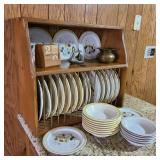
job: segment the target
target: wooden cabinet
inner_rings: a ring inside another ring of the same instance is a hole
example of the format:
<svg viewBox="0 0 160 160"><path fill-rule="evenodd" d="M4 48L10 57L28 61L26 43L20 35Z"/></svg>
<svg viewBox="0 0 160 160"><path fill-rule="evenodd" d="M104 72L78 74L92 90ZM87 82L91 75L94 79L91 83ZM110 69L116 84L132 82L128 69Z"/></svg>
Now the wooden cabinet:
<svg viewBox="0 0 160 160"><path fill-rule="evenodd" d="M13 32L13 37L14 47L12 48L15 55L16 59L15 63L17 67L17 73L18 79L16 83L18 91L18 112L22 114L33 134L38 136L44 133L53 127L52 123L53 119L42 122L38 121L37 96L37 77L51 74L76 72L96 70L107 69L111 69L113 68L118 69L120 78L121 87L120 92L116 101L115 105L119 107L122 105L126 79L126 70L128 66L127 59L127 55L125 47L124 40L123 29L120 27L111 27L103 25L89 25L73 23L67 22L68 23L42 19L24 18L10 19L11 23ZM85 31L90 30L96 32L99 36L101 40L102 47L110 47L118 49L118 60L114 63L108 64L100 63L97 61L89 62L85 62L84 66L76 64L67 69L63 69L58 66L51 67L46 69L36 68L32 61L32 57L30 43L29 31L29 27L33 27L33 26L45 28L52 34L61 29L71 29L76 33L78 37ZM70 125L76 122L80 122L82 119L73 119L69 121L66 125ZM62 114L59 118L63 117ZM61 126L62 124L60 119Z"/></svg>

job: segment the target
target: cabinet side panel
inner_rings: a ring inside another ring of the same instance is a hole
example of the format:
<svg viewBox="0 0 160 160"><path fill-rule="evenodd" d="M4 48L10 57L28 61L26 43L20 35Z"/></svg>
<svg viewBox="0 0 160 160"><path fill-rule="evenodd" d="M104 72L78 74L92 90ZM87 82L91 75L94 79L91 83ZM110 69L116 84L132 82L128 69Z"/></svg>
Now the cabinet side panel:
<svg viewBox="0 0 160 160"><path fill-rule="evenodd" d="M17 55L18 67L19 78L17 84L18 82L19 96L19 111L23 116L27 122L29 126L30 129L32 130L33 134L36 134L36 129L38 125L38 123L37 118L38 120L37 113L37 102L36 84L35 69L31 59L31 51L29 43L28 26L28 24L23 20L15 20L14 23L15 44L15 51Z"/></svg>
<svg viewBox="0 0 160 160"><path fill-rule="evenodd" d="M14 51L14 42L12 28L13 30L13 25L12 21L8 20L4 23L4 72L4 154L5 156L18 155L24 155L25 153L25 144L22 139L20 135L20 131L18 125L17 116L16 118L17 112L17 106L19 105L18 100L19 100L17 83L18 79L18 71L17 73L18 68L16 59L16 55Z"/></svg>

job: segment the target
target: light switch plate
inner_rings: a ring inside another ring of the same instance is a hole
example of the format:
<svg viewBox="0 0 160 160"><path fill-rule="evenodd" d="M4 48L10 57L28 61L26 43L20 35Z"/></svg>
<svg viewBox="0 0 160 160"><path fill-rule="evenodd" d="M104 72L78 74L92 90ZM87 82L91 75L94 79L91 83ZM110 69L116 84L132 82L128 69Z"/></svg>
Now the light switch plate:
<svg viewBox="0 0 160 160"><path fill-rule="evenodd" d="M141 26L141 22L142 16L140 15L136 15L135 18L134 25L134 29L135 31L139 31Z"/></svg>
<svg viewBox="0 0 160 160"><path fill-rule="evenodd" d="M156 46L146 46L144 56L144 58L153 58L155 54L156 50Z"/></svg>

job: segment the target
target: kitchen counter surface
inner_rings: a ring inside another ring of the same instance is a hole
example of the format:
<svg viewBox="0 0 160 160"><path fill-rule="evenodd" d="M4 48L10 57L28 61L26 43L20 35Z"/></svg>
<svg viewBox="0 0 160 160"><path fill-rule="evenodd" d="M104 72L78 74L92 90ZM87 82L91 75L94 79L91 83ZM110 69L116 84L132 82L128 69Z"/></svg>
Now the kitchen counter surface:
<svg viewBox="0 0 160 160"><path fill-rule="evenodd" d="M74 154L76 156L155 156L156 154L156 145L154 144L143 147L136 147L132 145L131 145L118 133L115 135L111 137L103 138L98 138L88 133L82 128L81 124L77 125L74 126L78 128L79 128L86 134L87 138L87 143L85 147L80 151ZM123 106L132 108L142 113L144 117L146 117L154 121L156 120L156 107L153 105L144 101L129 95L125 94L124 102ZM37 138L32 135L30 130L25 122L23 118L19 113L17 117L28 138L37 155L41 155L45 156L46 155L51 155L53 154L47 152L44 148L41 142L41 138Z"/></svg>

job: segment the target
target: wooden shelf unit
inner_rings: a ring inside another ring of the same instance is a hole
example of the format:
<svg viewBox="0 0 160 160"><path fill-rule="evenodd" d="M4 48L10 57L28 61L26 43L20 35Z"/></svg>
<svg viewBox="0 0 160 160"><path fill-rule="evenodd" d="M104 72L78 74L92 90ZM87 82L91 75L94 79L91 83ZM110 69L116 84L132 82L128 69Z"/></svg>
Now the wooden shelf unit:
<svg viewBox="0 0 160 160"><path fill-rule="evenodd" d="M6 30L8 29L12 30L13 34L14 45L13 50L16 61L12 64L17 66L18 70L17 69L18 82L17 80L18 98L18 112L22 114L28 125L34 135L38 136L46 132L51 127L46 127L43 129L40 127L44 125L38 122L37 91L37 77L40 76L52 74L73 72L77 72L95 70L116 68L120 68L120 82L121 87L120 92L117 99L117 106L121 106L123 101L126 79L126 73L128 64L127 61L127 55L125 47L124 40L123 29L119 27L113 27L101 25L88 25L72 23L68 23L46 20L42 19L24 18L18 18L14 19L8 20L7 26L8 25ZM45 69L36 69L32 62L30 42L29 33L29 27L34 27L32 26L41 27L47 30L53 36L58 30L63 29L71 29L76 33L78 37L85 31L92 31L96 32L99 36L101 41L102 47L110 47L118 49L118 58L116 62L111 64L106 64L95 62L87 62L83 65L73 65L68 69L63 69L59 67L53 67ZM70 125L75 123L75 118L68 123ZM50 123L48 119L47 123ZM61 123L60 125L65 125Z"/></svg>

